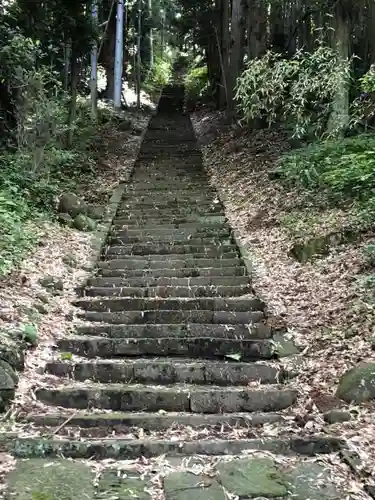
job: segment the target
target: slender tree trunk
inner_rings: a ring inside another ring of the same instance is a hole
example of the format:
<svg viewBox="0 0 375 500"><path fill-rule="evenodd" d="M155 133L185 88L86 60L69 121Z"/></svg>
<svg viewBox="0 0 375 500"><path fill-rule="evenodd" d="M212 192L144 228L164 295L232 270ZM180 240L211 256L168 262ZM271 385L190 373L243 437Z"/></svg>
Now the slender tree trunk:
<svg viewBox="0 0 375 500"><path fill-rule="evenodd" d="M283 5L275 2L271 4L270 25L270 29L271 43L272 47L275 52L283 53L286 48L286 38L284 30L284 26Z"/></svg>
<svg viewBox="0 0 375 500"><path fill-rule="evenodd" d="M219 104L222 109L227 105L228 99L229 73L229 24L230 4L229 0L221 0L220 4L219 14L220 24L220 28L218 36L220 40L221 44L221 62L222 60L221 77L220 97Z"/></svg>
<svg viewBox="0 0 375 500"><path fill-rule="evenodd" d="M76 117L77 103L78 85L80 73L80 65L75 51L73 48L71 58L71 83L70 87L71 91L71 97L70 101L67 127L68 125L67 146L72 147L74 136L74 129Z"/></svg>
<svg viewBox="0 0 375 500"><path fill-rule="evenodd" d="M235 105L234 98L236 82L243 64L241 57L243 54L242 46L244 38L244 26L243 22L244 16L244 4L242 0L233 0L232 5L231 30L231 40L230 63L230 82L228 90L228 108L231 115L234 115Z"/></svg>
<svg viewBox="0 0 375 500"><path fill-rule="evenodd" d="M373 0L369 0L368 9L368 25L367 27L369 52L368 55L368 65L375 64L375 7L375 3Z"/></svg>
<svg viewBox="0 0 375 500"><path fill-rule="evenodd" d="M347 79L343 76L339 82L333 108L328 125L328 129L331 134L341 133L345 131L349 123L349 85ZM347 63L350 52L351 22L351 15L340 1L335 8L335 15L334 22L335 28L334 35L335 45L338 52L340 62L344 64Z"/></svg>

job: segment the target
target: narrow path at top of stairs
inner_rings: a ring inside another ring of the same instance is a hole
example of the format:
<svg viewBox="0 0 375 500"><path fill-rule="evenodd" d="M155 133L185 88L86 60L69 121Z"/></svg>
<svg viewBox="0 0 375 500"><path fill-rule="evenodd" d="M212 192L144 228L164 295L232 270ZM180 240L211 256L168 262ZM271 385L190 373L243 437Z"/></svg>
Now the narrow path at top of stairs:
<svg viewBox="0 0 375 500"><path fill-rule="evenodd" d="M246 450L262 450L284 455L305 456L340 451L340 440L322 436L303 440L286 434L276 439L266 432L267 424L286 421L288 408L297 402L297 392L288 386L288 375L279 364L274 333L267 323L266 306L253 293L247 270L227 224L223 208L206 177L189 117L182 113L183 87L167 87L161 98L157 115L150 122L131 181L121 203L96 272L75 302L81 322L75 328L74 333L59 340L55 359L47 363L45 372L59 377L61 385L38 387L34 396L49 407L44 414L29 414L26 419L40 435L13 440L11 447L15 456L30 457L62 456L83 459L138 459L142 457L204 455L237 455ZM249 488L247 498L284 498L289 493L272 461L243 464L223 472L222 477L227 477L229 492ZM169 485L166 498L184 498L191 482L185 474ZM321 490L313 497L308 484L294 498L344 498L333 488L334 496L324 495ZM229 484L236 469L240 471L239 483ZM224 498L221 488L205 497ZM264 476L264 484L257 484L259 474ZM314 469L312 477L320 472Z"/></svg>

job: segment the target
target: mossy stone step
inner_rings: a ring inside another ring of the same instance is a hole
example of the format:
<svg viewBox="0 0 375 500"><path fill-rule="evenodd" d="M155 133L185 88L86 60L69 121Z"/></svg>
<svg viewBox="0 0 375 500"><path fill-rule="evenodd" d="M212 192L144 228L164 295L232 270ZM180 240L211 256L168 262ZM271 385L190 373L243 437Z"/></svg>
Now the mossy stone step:
<svg viewBox="0 0 375 500"><path fill-rule="evenodd" d="M89 299L79 299L73 302L74 305L87 311L105 312L109 311L113 312L126 311L153 311L151 310L180 311L186 310L190 311L197 310L226 311L237 312L264 311L265 305L261 300L255 297L243 298L222 298L197 298L191 299L163 298L121 298L109 299L105 298L88 300Z"/></svg>
<svg viewBox="0 0 375 500"><path fill-rule="evenodd" d="M153 412L162 410L167 411L202 413L265 412L273 412L285 409L293 405L297 399L297 390L267 388L255 390L238 388L233 386L227 387L188 385L175 385L168 387L145 385L138 386L110 384L111 385L92 384L85 386L63 386L59 388L38 388L35 392L37 399L47 404L69 408L81 409L94 408L118 411L144 411Z"/></svg>
<svg viewBox="0 0 375 500"><path fill-rule="evenodd" d="M196 230L206 232L202 235L196 235L196 237L205 236L216 236L224 231L229 235L230 229L227 224L226 218L222 216L214 216L210 215L204 216L197 215L177 216L161 216L154 214L147 216L141 216L135 217L130 214L123 216L114 218L113 225L114 230L120 230L124 227L130 230L163 231L170 229L179 229L182 231L186 230L190 234Z"/></svg>
<svg viewBox="0 0 375 500"><path fill-rule="evenodd" d="M106 358L121 356L183 356L197 358L214 359L232 356L237 356L243 360L272 359L276 357L276 350L274 344L271 340L259 339L212 339L205 337L191 337L187 339L175 338L113 338L74 336L60 339L56 342L60 350L91 358L99 357Z"/></svg>
<svg viewBox="0 0 375 500"><path fill-rule="evenodd" d="M144 383L160 385L175 383L204 384L211 384L220 386L233 385L247 385L251 382L259 381L260 383L267 384L282 383L285 373L277 366L260 363L233 363L206 361L206 362L183 358L179 359L169 359L139 359L118 361L114 360L89 362L76 362L52 361L47 363L45 368L47 373L62 377L69 377L78 381L89 380L102 383Z"/></svg>
<svg viewBox="0 0 375 500"><path fill-rule="evenodd" d="M132 228L122 229L124 226L120 229L112 231L112 235L117 237L125 239L129 237L135 237L142 238L142 241L155 238L165 238L173 242L183 241L186 239L204 239L208 238L210 239L214 238L220 241L230 238L231 234L229 229L223 225L218 226L216 229L209 226L201 225L203 226L199 226L184 228L168 228L163 226L155 227L151 229L141 228ZM127 227L125 222L124 225Z"/></svg>
<svg viewBox="0 0 375 500"><path fill-rule="evenodd" d="M192 441L179 441L148 439L141 440L119 439L91 440L79 440L36 438L16 438L12 437L7 443L7 448L14 456L23 458L40 457L59 457L88 459L92 460L111 459L138 459L142 457L149 458L163 455L184 457L194 455L237 455L247 450L260 450L287 455L302 454L308 456L312 456L323 453L337 453L344 445L343 441L333 437L319 437L282 439L272 438L246 439L203 439Z"/></svg>
<svg viewBox="0 0 375 500"><path fill-rule="evenodd" d="M105 277L115 277L132 278L136 277L147 278L172 278L217 277L229 277L248 276L247 270L243 265L232 267L218 267L214 268L210 267L199 267L199 268L191 266L190 268L155 268L141 269L137 268L133 269L119 268L106 268L98 269L98 275Z"/></svg>
<svg viewBox="0 0 375 500"><path fill-rule="evenodd" d="M117 212L117 217L122 218L122 217L145 218L163 218L178 218L195 217L195 219L199 217L206 217L212 215L218 215L224 217L225 215L222 207L218 205L212 205L211 207L187 206L176 207L172 208L168 207L162 207L158 209L153 206L141 208L143 207L134 208L130 207L127 209L122 209Z"/></svg>
<svg viewBox="0 0 375 500"><path fill-rule="evenodd" d="M135 236L131 236L127 235L121 238L114 236L110 237L108 243L110 245L127 245L131 244L154 245L162 245L171 247L172 245L176 246L185 245L197 247L213 247L217 248L221 246L231 246L233 243L229 236L223 237L210 236L198 238L193 238L188 235L187 236L178 234L176 239L173 235L164 235L161 233L149 237Z"/></svg>
<svg viewBox="0 0 375 500"><path fill-rule="evenodd" d="M149 261L158 262L180 261L184 259L188 260L193 259L206 259L223 260L234 259L239 257L236 249L228 252L222 252L215 249L208 251L203 250L202 253L198 252L177 253L173 253L173 246L170 247L170 253L168 253L166 248L162 249L162 253L157 252L143 253L137 253L123 252L126 245L113 245L107 249L106 253L103 254L103 260L120 260L129 259L143 262L145 259ZM116 253L109 253L115 248ZM181 252L182 248L181 246L177 250ZM133 247L133 245L129 245L129 247Z"/></svg>
<svg viewBox="0 0 375 500"><path fill-rule="evenodd" d="M184 287L178 286L164 286L142 287L128 287L124 286L118 287L86 287L82 296L95 297L135 297L144 298L148 297L153 298L161 297L168 298L176 297L183 298L214 297L238 297L252 293L252 287L248 283L247 285L229 286L188 286Z"/></svg>
<svg viewBox="0 0 375 500"><path fill-rule="evenodd" d="M125 255L130 256L137 255L142 256L157 255L169 257L171 255L196 255L200 258L235 258L239 255L236 246L232 244L228 245L224 245L224 244L216 246L210 245L201 246L189 244L175 244L171 243L167 244L159 243L137 243L133 244L112 245L105 250L105 255L109 258L116 256L121 256Z"/></svg>
<svg viewBox="0 0 375 500"><path fill-rule="evenodd" d="M149 182L138 180L134 178L131 186L133 190L137 191L142 190L146 191L146 190L154 192L167 190L168 191L175 189L178 190L182 189L187 190L197 191L202 190L203 187L201 182L192 181L188 180L184 182L182 181L178 182L178 183L166 180L155 183L151 181Z"/></svg>
<svg viewBox="0 0 375 500"><path fill-rule="evenodd" d="M232 428L235 427L255 427L284 421L284 417L279 413L257 413L253 414L245 413L219 414L209 414L175 413L171 412L165 413L149 413L143 412L139 413L135 412L128 413L124 412L118 412L92 413L81 411L76 412L72 415L61 410L57 413L37 414L30 413L21 418L21 422L31 422L38 426L58 427L69 419L69 426L77 426L83 428L107 428L109 432L114 431L123 431L130 428L140 428L149 431L154 431L167 430L175 426L180 426L196 428L204 428L221 429L223 426Z"/></svg>
<svg viewBox="0 0 375 500"><path fill-rule="evenodd" d="M222 259L188 258L172 259L167 261L163 260L141 259L135 259L129 256L129 258L113 259L112 260L100 261L97 264L98 268L103 269L122 269L126 270L153 269L163 269L196 268L223 268L228 267L232 268L237 266L242 268L243 262L241 258Z"/></svg>
<svg viewBox="0 0 375 500"><path fill-rule="evenodd" d="M78 318L88 321L112 324L121 324L126 325L131 324L135 325L158 324L172 324L189 323L206 324L210 323L215 324L237 325L238 324L247 325L260 322L264 319L264 314L262 311L240 312L223 311L201 310L178 310L174 311L166 310L140 310L136 311L108 312L86 311L77 314Z"/></svg>
<svg viewBox="0 0 375 500"><path fill-rule="evenodd" d="M153 210L170 212L168 211L186 211L187 209L191 212L196 212L207 211L208 213L223 210L223 207L218 203L208 201L204 202L197 200L165 200L161 195L160 198L151 200L150 199L140 200L139 199L127 200L119 205L118 214L136 211L145 211L152 212Z"/></svg>
<svg viewBox="0 0 375 500"><path fill-rule="evenodd" d="M95 488L94 484L95 476L93 472L89 466L85 464L57 458L53 462L46 460L36 458L17 462L16 467L9 475L7 479L8 487L8 498L19 500L76 500L78 496L80 500L93 500L95 495ZM25 455L22 450L22 444L19 443L19 452L21 456ZM43 456L43 453L35 453L39 456Z"/></svg>
<svg viewBox="0 0 375 500"><path fill-rule="evenodd" d="M233 338L240 339L261 338L266 339L272 336L272 329L264 323L258 323L247 325L236 324L232 325L185 323L183 324L149 324L143 325L131 324L127 325L117 324L94 324L77 326L75 330L77 335L101 336L113 338L157 338L157 339L165 337L176 338L188 338L201 336L201 338L222 339Z"/></svg>
<svg viewBox="0 0 375 500"><path fill-rule="evenodd" d="M87 284L90 287L120 287L124 286L135 287L241 287L249 285L249 278L246 276L230 276L226 277L216 276L210 277L199 277L185 278L163 277L159 278L149 277L121 278L123 277L111 278L92 278L88 279Z"/></svg>

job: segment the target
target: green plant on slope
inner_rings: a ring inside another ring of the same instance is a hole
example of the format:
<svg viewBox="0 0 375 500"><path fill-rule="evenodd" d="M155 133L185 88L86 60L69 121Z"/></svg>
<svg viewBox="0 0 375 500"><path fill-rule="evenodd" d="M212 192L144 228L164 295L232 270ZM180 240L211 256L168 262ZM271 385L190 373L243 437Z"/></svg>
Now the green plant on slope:
<svg viewBox="0 0 375 500"><path fill-rule="evenodd" d="M245 121L250 122L255 119L262 119L270 126L278 122L282 122L291 128L294 136L299 138L308 137L323 137L327 135L327 126L337 92L338 83L344 79L349 81L351 77L350 68L350 62L342 63L335 50L329 47L321 46L311 53L297 52L292 59L285 59L279 54L267 52L262 58L251 60L238 80L235 97L238 103L238 108L243 116ZM335 135L336 131L329 132Z"/></svg>

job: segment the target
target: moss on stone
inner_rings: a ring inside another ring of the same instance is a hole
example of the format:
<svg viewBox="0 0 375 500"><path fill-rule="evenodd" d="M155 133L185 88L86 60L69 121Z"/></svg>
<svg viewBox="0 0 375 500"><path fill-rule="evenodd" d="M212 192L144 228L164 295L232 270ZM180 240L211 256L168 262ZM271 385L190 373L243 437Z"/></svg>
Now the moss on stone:
<svg viewBox="0 0 375 500"><path fill-rule="evenodd" d="M54 460L36 459L22 460L18 462L16 467L10 474L8 478L8 484L9 496L18 500L75 500L78 498L81 500L90 500L94 498L95 491L94 484L94 476L89 467L79 462L75 462L68 460L58 459Z"/></svg>
<svg viewBox="0 0 375 500"><path fill-rule="evenodd" d="M341 377L337 391L337 396L341 399L349 403L352 402L359 403L367 401L375 398L375 363L362 363L348 371Z"/></svg>

